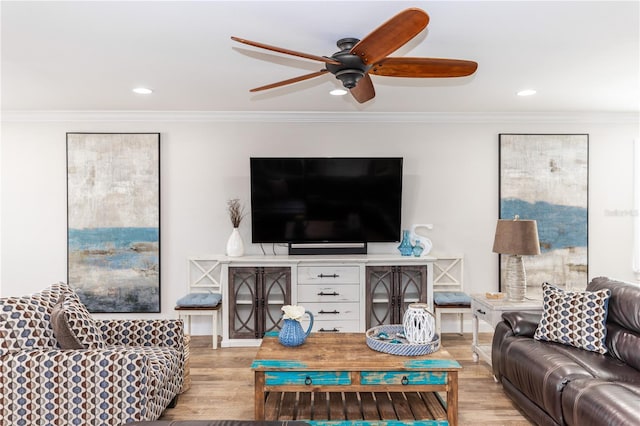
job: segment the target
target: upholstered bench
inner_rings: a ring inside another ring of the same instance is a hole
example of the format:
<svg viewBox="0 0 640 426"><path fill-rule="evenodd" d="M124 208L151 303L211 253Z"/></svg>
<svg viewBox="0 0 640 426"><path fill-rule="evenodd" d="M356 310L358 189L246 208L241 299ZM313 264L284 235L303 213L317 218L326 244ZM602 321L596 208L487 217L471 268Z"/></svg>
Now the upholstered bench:
<svg viewBox="0 0 640 426"><path fill-rule="evenodd" d="M436 332L441 335L441 314L458 314L460 325L460 333L463 333L463 313L471 314L471 297L465 293L460 291L458 292L434 292L434 304L436 320Z"/></svg>
<svg viewBox="0 0 640 426"><path fill-rule="evenodd" d="M177 301L175 309L178 312L179 318L184 320L186 329L186 334L191 334L191 316L212 316L212 348L217 350L218 338L217 332L218 326L218 316L221 306L221 299L222 297L220 293L206 292L196 292L188 294Z"/></svg>

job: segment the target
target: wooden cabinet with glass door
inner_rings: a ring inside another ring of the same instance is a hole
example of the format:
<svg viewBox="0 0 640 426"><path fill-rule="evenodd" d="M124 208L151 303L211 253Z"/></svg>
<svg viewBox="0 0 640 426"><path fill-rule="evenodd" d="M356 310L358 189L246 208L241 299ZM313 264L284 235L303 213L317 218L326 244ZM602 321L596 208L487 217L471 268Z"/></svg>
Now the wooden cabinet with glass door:
<svg viewBox="0 0 640 426"><path fill-rule="evenodd" d="M427 265L404 265L402 266L367 266L366 271L366 320L367 328L385 324L401 324L404 313L410 303L427 303Z"/></svg>
<svg viewBox="0 0 640 426"><path fill-rule="evenodd" d="M281 306L291 304L291 269L287 267L229 267L229 337L233 339L261 339L266 332L279 330L279 322L282 316Z"/></svg>

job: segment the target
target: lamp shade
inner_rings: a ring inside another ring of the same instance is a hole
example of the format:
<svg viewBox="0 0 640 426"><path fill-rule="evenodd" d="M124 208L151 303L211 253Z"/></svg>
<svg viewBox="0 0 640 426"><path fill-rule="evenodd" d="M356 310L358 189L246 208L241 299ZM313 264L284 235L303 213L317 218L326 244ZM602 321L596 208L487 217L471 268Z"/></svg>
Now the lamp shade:
<svg viewBox="0 0 640 426"><path fill-rule="evenodd" d="M540 248L537 227L537 222L534 220L518 220L517 218L513 220L498 220L496 228L494 243L493 248L493 252L502 254L523 255L540 255Z"/></svg>

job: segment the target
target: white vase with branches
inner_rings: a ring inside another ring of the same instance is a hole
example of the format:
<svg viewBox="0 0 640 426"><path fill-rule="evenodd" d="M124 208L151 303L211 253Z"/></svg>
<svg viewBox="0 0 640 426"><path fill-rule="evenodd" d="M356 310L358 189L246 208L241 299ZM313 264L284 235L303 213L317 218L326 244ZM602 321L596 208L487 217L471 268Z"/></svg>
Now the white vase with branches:
<svg viewBox="0 0 640 426"><path fill-rule="evenodd" d="M233 229L226 246L226 252L227 256L233 257L244 256L244 244L238 229L242 220L245 215L244 208L238 199L232 199L227 202L228 210Z"/></svg>

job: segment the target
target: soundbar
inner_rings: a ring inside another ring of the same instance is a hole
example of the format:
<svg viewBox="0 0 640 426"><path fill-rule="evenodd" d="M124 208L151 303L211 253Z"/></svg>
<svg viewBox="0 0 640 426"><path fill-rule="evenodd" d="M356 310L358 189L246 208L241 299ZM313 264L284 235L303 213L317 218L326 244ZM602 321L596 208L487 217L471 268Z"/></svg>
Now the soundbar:
<svg viewBox="0 0 640 426"><path fill-rule="evenodd" d="M288 243L288 251L289 255L317 255L340 254L367 254L367 242L363 242L359 243Z"/></svg>

